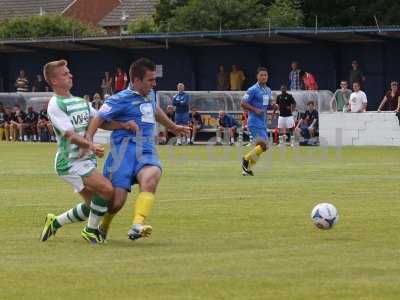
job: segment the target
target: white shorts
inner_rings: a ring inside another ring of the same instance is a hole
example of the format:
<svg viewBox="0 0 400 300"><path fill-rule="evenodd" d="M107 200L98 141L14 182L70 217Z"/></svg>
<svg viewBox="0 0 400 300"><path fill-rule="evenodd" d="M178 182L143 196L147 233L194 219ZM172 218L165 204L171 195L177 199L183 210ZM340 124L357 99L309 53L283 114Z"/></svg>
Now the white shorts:
<svg viewBox="0 0 400 300"><path fill-rule="evenodd" d="M64 175L60 175L61 178L71 184L74 188L75 192L81 192L84 188L83 177L89 176L96 168L97 164L95 160L85 159L87 160L77 160L73 162L69 170L68 169L68 174Z"/></svg>
<svg viewBox="0 0 400 300"><path fill-rule="evenodd" d="M285 117L283 117L279 116L278 121L278 128L284 128L289 129L294 127L295 125L294 119L293 116Z"/></svg>

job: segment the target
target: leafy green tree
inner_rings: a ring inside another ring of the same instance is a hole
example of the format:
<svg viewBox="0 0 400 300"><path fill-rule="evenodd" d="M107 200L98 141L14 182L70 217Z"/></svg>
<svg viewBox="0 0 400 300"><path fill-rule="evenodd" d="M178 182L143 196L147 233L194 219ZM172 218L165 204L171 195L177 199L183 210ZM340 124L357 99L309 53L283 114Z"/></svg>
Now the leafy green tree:
<svg viewBox="0 0 400 300"><path fill-rule="evenodd" d="M304 16L299 1L293 0L276 0L268 7L267 14L268 18L270 18L272 26L280 26L284 27L299 26L303 26Z"/></svg>
<svg viewBox="0 0 400 300"><path fill-rule="evenodd" d="M196 31L219 30L220 28L224 30L229 29L235 29L258 28L265 27L267 22L266 15L266 7L258 0L217 0L213 1L191 0L184 6L177 7L174 11L174 17L170 18L169 20L172 31Z"/></svg>
<svg viewBox="0 0 400 300"><path fill-rule="evenodd" d="M102 29L90 26L73 19L64 17L57 15L47 15L43 16L34 16L22 18L14 18L6 20L0 23L0 38L6 39L9 38L28 38L70 36L82 36L96 34L103 34L106 32Z"/></svg>
<svg viewBox="0 0 400 300"><path fill-rule="evenodd" d="M155 23L153 18L151 17L141 17L137 19L132 21L128 24L128 32L129 34L142 33L150 33L159 32L158 27Z"/></svg>

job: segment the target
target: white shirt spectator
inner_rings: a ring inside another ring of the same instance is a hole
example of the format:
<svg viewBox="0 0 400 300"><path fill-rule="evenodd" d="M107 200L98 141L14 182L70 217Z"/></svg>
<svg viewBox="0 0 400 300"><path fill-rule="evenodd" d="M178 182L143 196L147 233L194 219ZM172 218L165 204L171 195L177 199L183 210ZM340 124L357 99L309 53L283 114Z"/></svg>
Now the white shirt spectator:
<svg viewBox="0 0 400 300"><path fill-rule="evenodd" d="M349 103L351 112L363 112L364 110L364 104L366 107L367 103L367 97L365 93L363 91L359 90L359 91L351 93Z"/></svg>

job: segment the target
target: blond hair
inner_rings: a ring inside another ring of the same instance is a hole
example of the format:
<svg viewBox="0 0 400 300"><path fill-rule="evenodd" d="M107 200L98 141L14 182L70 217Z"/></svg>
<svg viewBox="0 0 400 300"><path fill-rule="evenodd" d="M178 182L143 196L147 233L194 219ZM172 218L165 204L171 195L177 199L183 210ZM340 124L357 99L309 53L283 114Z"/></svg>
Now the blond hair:
<svg viewBox="0 0 400 300"><path fill-rule="evenodd" d="M43 74L46 81L50 86L52 86L51 81L54 75L54 70L60 67L67 66L68 62L65 60L59 60L57 61L51 61L46 64L43 69Z"/></svg>

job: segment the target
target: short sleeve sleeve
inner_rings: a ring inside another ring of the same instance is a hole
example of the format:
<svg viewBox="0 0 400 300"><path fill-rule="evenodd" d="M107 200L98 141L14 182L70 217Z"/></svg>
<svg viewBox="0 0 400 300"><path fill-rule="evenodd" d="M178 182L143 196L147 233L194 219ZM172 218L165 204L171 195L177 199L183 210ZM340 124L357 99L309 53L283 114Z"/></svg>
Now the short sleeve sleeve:
<svg viewBox="0 0 400 300"><path fill-rule="evenodd" d="M123 100L111 98L108 98L97 113L97 115L101 117L103 119L108 122L112 121L115 118L123 111L125 110L126 102L123 101Z"/></svg>
<svg viewBox="0 0 400 300"><path fill-rule="evenodd" d="M57 101L50 101L49 105L48 106L48 115L54 127L64 135L66 131L74 130L73 124L71 123L70 119L66 113L60 109L56 102Z"/></svg>
<svg viewBox="0 0 400 300"><path fill-rule="evenodd" d="M249 89L248 89L244 95L242 99L242 101L247 102L245 103L250 103L253 99L254 98L254 94L253 90Z"/></svg>

